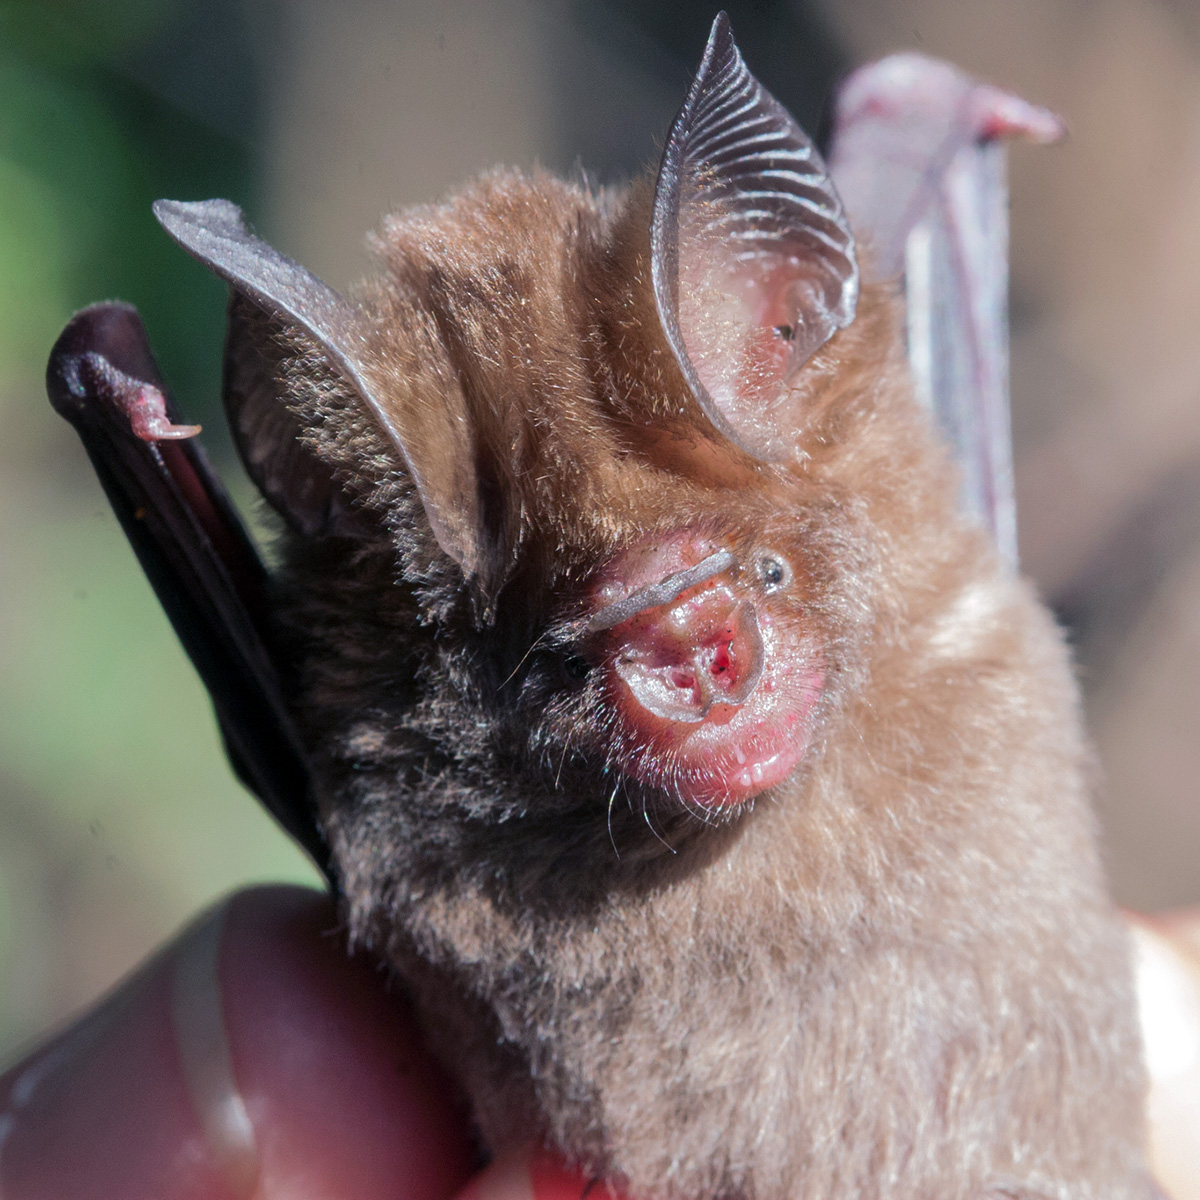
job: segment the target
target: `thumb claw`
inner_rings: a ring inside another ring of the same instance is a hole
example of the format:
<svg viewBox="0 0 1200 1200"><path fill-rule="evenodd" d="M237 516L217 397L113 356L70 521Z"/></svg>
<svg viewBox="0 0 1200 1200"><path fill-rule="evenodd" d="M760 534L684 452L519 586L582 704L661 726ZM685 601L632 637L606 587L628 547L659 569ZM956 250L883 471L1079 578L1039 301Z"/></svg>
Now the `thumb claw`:
<svg viewBox="0 0 1200 1200"><path fill-rule="evenodd" d="M143 384L138 389L129 405L129 416L132 430L136 436L145 441L174 440L188 439L201 433L201 426L174 424L166 414L165 399L161 391L151 385Z"/></svg>

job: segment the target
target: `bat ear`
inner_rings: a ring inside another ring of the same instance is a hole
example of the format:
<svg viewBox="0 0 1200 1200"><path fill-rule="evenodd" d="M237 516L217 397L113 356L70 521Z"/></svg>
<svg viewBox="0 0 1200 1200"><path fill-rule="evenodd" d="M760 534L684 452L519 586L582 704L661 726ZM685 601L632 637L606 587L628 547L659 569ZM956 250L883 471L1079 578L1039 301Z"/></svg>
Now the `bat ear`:
<svg viewBox="0 0 1200 1200"><path fill-rule="evenodd" d="M355 522L346 491L339 485L331 468L304 437L304 424L288 406L287 359L297 354L297 342L309 370L317 370L323 354L311 337L297 334L295 327L257 304L234 287L228 313L223 376L223 400L234 441L245 468L258 489L294 530L307 537L351 528Z"/></svg>
<svg viewBox="0 0 1200 1200"><path fill-rule="evenodd" d="M789 383L795 373L836 331L853 321L860 282L853 239L840 201L815 146L790 115L748 71L735 44L727 17L722 11L715 20L701 65L669 134L656 185L651 232L652 280L656 304L667 340L694 395L713 424L743 449L764 461L786 457L797 420Z"/></svg>
<svg viewBox="0 0 1200 1200"><path fill-rule="evenodd" d="M465 497L460 460L466 452L453 437L433 439L454 462L417 464L372 379L371 360L362 352L370 334L359 312L323 281L249 232L240 208L220 199L193 203L159 200L152 206L156 217L173 239L232 286L225 370L226 401L239 451L254 482L293 527L305 534L329 531L350 518L347 500L331 469L303 438L303 425L284 403L278 369L283 353L277 335L282 332L313 346L333 377L352 388L394 448L415 485L438 543L472 577L483 567L477 513Z"/></svg>

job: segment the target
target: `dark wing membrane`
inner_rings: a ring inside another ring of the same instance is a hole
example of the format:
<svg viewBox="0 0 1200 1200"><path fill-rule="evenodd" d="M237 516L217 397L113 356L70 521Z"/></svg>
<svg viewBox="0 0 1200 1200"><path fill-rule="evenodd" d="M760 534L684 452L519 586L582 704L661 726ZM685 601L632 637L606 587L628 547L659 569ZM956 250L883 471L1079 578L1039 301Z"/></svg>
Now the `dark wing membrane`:
<svg viewBox="0 0 1200 1200"><path fill-rule="evenodd" d="M768 286L782 275L790 281L792 301L786 314L791 348L782 376L792 375L837 330L853 321L858 296L858 274L853 240L838 197L816 147L791 116L749 72L735 44L727 17L722 13L716 18L699 71L669 134L658 178L651 232L653 287L663 329L696 397L714 423L733 440L757 456L778 457L778 448L768 449L728 419L728 408L713 400L716 389L689 352L687 331L680 328L680 278L689 275L689 256L710 256L716 246L728 249L740 275Z"/></svg>
<svg viewBox="0 0 1200 1200"><path fill-rule="evenodd" d="M312 776L298 735L282 698L266 616L266 572L228 498L195 441L158 439L184 437L195 428L174 426L172 412L137 313L131 306L111 303L84 309L69 323L53 349L46 373L51 404L78 432L123 529L184 646L210 692L229 756L239 777L332 879L328 851L318 827Z"/></svg>
<svg viewBox="0 0 1200 1200"><path fill-rule="evenodd" d="M1007 200L1003 137L1018 134L1043 142L1062 135L1060 119L999 89L979 83L947 64L906 53L866 66L848 77L837 98L831 169L859 239L868 246L867 270L875 279L902 278L905 289L909 359L915 390L931 410L951 445L962 472L962 508L992 532L1003 555L1015 565L1017 554L1008 387L1007 281L1008 277Z"/></svg>

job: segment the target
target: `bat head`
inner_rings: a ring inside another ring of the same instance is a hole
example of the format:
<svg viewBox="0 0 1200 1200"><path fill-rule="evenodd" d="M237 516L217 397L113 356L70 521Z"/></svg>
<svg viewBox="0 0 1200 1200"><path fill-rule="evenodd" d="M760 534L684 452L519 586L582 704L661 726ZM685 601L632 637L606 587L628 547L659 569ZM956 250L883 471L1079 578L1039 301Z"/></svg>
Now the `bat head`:
<svg viewBox="0 0 1200 1200"><path fill-rule="evenodd" d="M528 829L571 813L582 845L598 825L611 836L615 800L671 829L718 824L800 773L819 725L861 663L861 648L880 612L879 557L895 532L867 526L912 519L922 491L902 478L916 451L880 414L881 382L897 371L892 309L880 293L860 295L854 244L837 194L810 139L746 69L722 14L653 179L622 194L601 194L542 175L493 172L442 205L389 217L374 243L381 270L347 299L249 233L233 204L159 202L155 211L170 234L232 285L224 392L237 442L250 474L287 525L279 599L297 706L333 793L386 803L402 783L410 806Z"/></svg>

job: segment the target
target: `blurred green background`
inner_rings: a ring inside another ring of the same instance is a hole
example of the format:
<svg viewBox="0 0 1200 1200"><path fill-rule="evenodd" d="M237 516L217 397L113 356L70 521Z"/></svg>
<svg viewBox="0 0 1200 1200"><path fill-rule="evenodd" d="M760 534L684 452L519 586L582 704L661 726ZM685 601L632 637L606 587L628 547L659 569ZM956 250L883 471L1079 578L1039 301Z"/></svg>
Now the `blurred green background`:
<svg viewBox="0 0 1200 1200"><path fill-rule="evenodd" d="M0 586L0 1056L91 997L215 894L249 878L316 880L315 873L232 779L220 751L208 702L124 542L74 434L47 406L42 381L48 349L72 311L98 298L121 297L141 309L162 366L185 408L219 436L205 436L225 470L232 466L217 407L225 288L200 271L181 270L180 254L150 219L149 203L158 196L238 195L254 210L258 97L247 29L233 7L203 66L210 74L185 106L167 54L197 21L187 5L168 0L115 0L110 3L0 4Z"/></svg>
<svg viewBox="0 0 1200 1200"><path fill-rule="evenodd" d="M390 207L432 199L495 162L586 169L602 183L622 180L653 159L700 53L716 3L691 0L448 0L444 3L302 0L0 0L0 1061L106 988L214 896L251 879L317 880L316 874L227 771L207 701L119 532L73 432L48 408L41 379L50 345L75 308L116 296L140 308L167 380L254 520L254 501L231 456L217 405L225 292L163 236L148 212L153 198L232 197L268 238L339 287L363 271L362 235ZM1200 900L1200 338L1200 7L1184 0L1012 0L736 0L726 5L750 66L812 131L821 128L824 96L841 70L901 47L939 54L1068 114L1073 136L1064 148L1013 152L1013 381L1022 559L1074 639L1107 785L1099 798L1116 890L1123 902L1151 909Z"/></svg>

